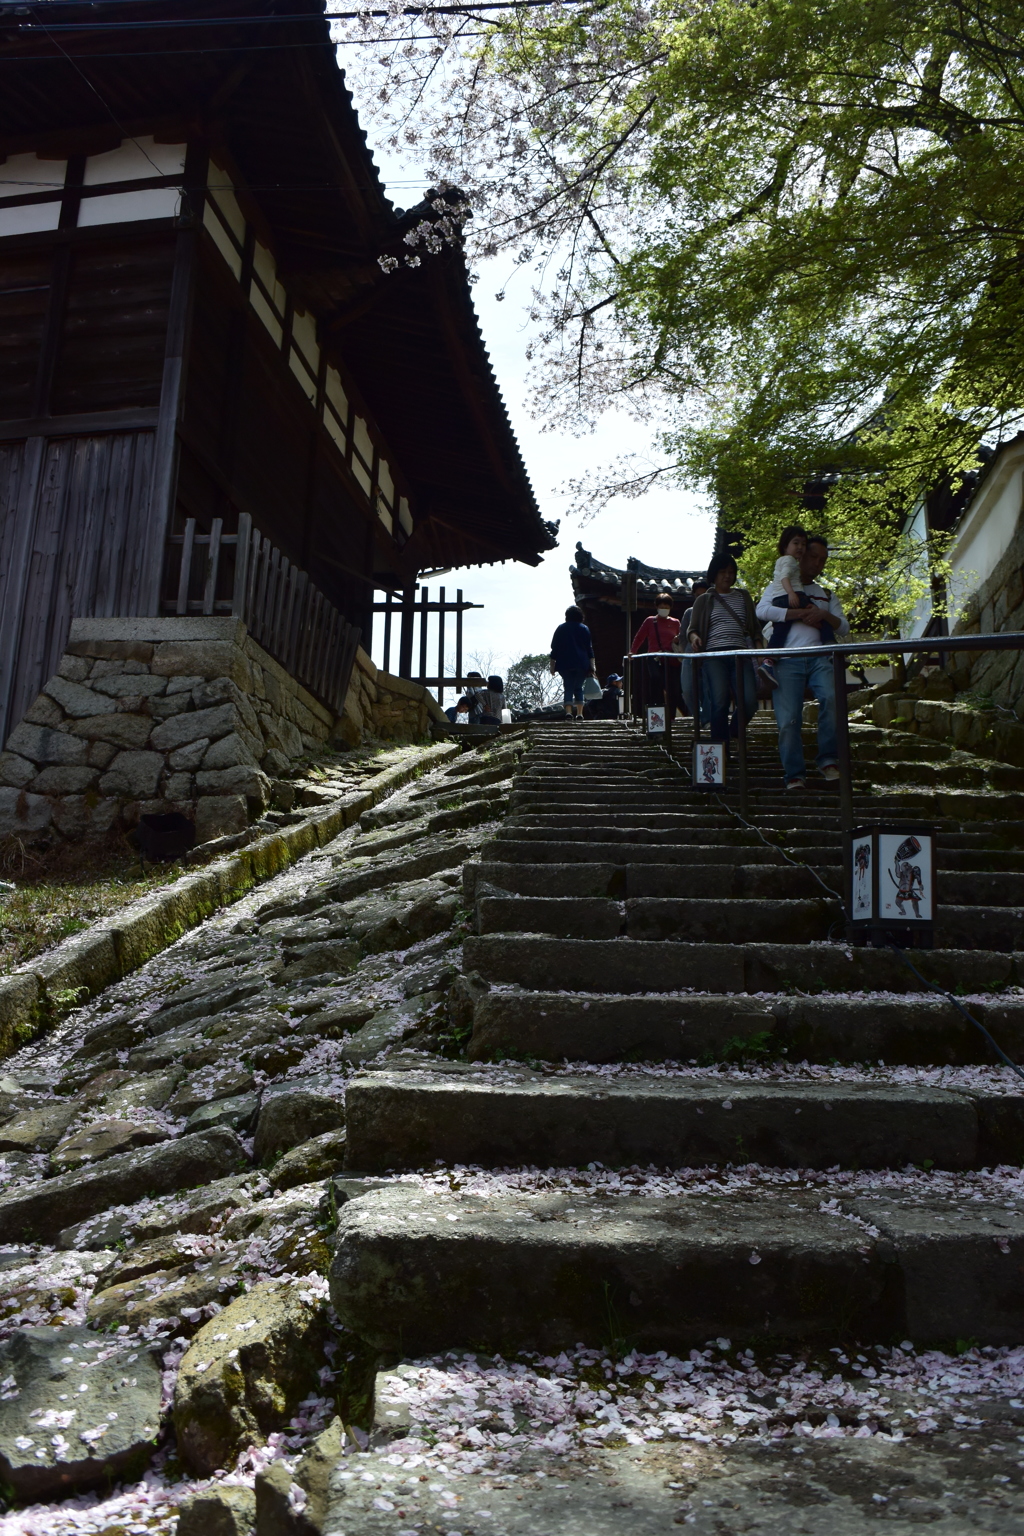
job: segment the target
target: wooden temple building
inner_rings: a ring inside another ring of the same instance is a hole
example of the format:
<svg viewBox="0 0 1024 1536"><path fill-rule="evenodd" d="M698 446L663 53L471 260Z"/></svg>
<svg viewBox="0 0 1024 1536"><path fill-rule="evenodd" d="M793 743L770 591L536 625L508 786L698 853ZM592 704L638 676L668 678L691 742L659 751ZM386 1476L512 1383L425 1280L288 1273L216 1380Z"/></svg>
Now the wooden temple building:
<svg viewBox="0 0 1024 1536"><path fill-rule="evenodd" d="M624 570L604 564L577 543L574 563L570 570L574 599L591 631L599 675L602 679L612 672L621 672L623 657L633 636L645 617L654 613L657 593L667 589L674 594L673 615L680 619L692 600L690 593L693 580L704 575L705 571L687 571L651 566L631 557Z"/></svg>
<svg viewBox="0 0 1024 1536"><path fill-rule="evenodd" d="M43 9L0 2L0 744L59 664L73 618L235 615L311 692L336 707L358 638L368 650L375 588L407 593L425 572L508 559L535 564L556 539L541 518L477 327L463 254L450 246L410 267L405 234L436 215L431 203L403 212L386 198L338 65L320 0L92 0L91 4L52 0Z"/></svg>

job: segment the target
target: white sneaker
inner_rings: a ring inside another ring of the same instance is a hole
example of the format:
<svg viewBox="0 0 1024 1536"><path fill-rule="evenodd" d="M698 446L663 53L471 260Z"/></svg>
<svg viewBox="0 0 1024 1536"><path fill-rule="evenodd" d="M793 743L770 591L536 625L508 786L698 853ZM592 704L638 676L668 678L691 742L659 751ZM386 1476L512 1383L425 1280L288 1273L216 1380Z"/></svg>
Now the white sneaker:
<svg viewBox="0 0 1024 1536"><path fill-rule="evenodd" d="M829 765L821 770L822 776L826 781L832 782L840 780L840 771L836 765Z"/></svg>
<svg viewBox="0 0 1024 1536"><path fill-rule="evenodd" d="M798 777L787 782L786 787L787 792L801 790L805 790L807 787L806 778Z"/></svg>

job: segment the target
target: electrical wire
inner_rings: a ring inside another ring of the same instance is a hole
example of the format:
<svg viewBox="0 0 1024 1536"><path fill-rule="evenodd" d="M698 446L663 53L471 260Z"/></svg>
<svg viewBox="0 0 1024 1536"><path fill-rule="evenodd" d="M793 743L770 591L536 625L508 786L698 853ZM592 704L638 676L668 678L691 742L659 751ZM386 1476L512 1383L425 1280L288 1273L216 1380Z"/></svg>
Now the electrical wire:
<svg viewBox="0 0 1024 1536"><path fill-rule="evenodd" d="M1001 1048L990 1033L959 1001L954 995L926 979L911 962L904 951L890 941L888 946L926 988L942 996L973 1025L979 1030L1005 1065L1009 1066L1017 1076L1024 1080L1024 1071Z"/></svg>
<svg viewBox="0 0 1024 1536"><path fill-rule="evenodd" d="M17 24L15 36L26 36L40 31L48 33L56 31L95 35L118 31L253 25L263 27L269 24L286 23L362 21L365 16L374 19L390 19L391 12L366 10L328 13L281 14L275 13L221 17L180 17L142 18L133 20L64 22L44 23L35 20ZM483 0L479 3L403 7L400 16L465 15L476 17L480 11L498 11L527 9L548 6L551 0ZM0 5L0 18L12 8Z"/></svg>
<svg viewBox="0 0 1024 1536"><path fill-rule="evenodd" d="M828 895L838 901L846 913L842 896L826 884L814 868L800 860L793 858L782 848L768 841L760 829L753 825L718 795L711 797L746 828L757 835L765 846L778 854L791 866L802 869L811 875Z"/></svg>
<svg viewBox="0 0 1024 1536"><path fill-rule="evenodd" d="M900 947L890 941L887 946L891 951L913 974L924 987L947 1000L961 1015L979 1031L1002 1062L1024 1081L1024 1070L1010 1058L983 1024L972 1015L952 993L925 978ZM757 835L765 846L777 853L789 864L810 873L826 893L840 903L843 917L849 920L850 916L844 898L824 882L813 867L792 857L783 849L769 842L762 832L719 796L715 794L712 798L746 828Z"/></svg>
<svg viewBox="0 0 1024 1536"><path fill-rule="evenodd" d="M260 51L278 52L292 50L355 47L388 47L395 43L409 42L433 46L435 40L432 36L409 34L385 38L332 38L328 41L282 42L263 44L231 44L171 49L130 49L117 52L90 49L86 56L89 60L130 58L142 61L159 58L182 57L200 57L223 53L238 54ZM52 63L46 55L33 54L20 57L0 58L0 62L6 70L14 66ZM459 39L491 35L475 31L460 31Z"/></svg>

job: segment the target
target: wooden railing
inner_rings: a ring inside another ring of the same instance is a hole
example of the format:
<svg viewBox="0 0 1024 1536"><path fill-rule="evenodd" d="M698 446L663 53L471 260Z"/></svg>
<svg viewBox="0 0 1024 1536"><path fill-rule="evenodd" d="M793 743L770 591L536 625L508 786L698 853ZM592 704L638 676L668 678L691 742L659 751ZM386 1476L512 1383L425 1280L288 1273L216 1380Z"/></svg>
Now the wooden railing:
<svg viewBox="0 0 1024 1536"><path fill-rule="evenodd" d="M170 537L171 554L180 551L176 596L164 599L163 612L181 615L229 614L242 620L255 641L336 714L341 714L361 631L346 620L307 576L253 527L249 515L239 515L237 535L223 534L223 519L213 518L209 535L196 532L196 519L188 518L183 534Z"/></svg>
<svg viewBox="0 0 1024 1536"><path fill-rule="evenodd" d="M446 588L440 586L438 599L431 601L427 586L421 586L418 600L416 587L408 588L397 598L388 590L384 602L373 604L373 613L384 615L382 670L391 672L392 627L395 617L400 621L398 675L437 690L438 702L443 705L445 688L460 690L467 684L463 674L463 612L484 606L463 600L462 589L458 589L455 602L446 601ZM455 674L446 676L446 618L449 614L455 617ZM436 675L428 675L428 624L430 615L437 615L436 653L437 657ZM414 624L419 621L419 671L413 669L414 643Z"/></svg>

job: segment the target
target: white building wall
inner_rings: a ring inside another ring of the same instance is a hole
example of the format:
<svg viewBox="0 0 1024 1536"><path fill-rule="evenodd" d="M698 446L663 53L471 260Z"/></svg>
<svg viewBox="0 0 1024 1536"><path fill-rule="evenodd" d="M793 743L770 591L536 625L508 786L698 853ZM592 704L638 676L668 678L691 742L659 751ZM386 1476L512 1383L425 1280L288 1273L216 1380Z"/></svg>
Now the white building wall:
<svg viewBox="0 0 1024 1536"><path fill-rule="evenodd" d="M1020 524L1024 486L1024 442L1013 442L1001 451L960 522L948 554L951 570L949 589L952 629L968 597L986 584L1009 549Z"/></svg>

